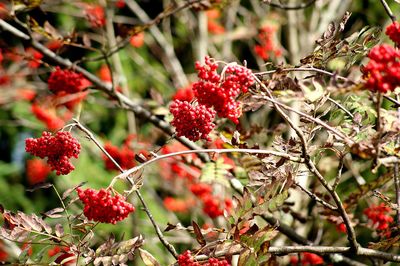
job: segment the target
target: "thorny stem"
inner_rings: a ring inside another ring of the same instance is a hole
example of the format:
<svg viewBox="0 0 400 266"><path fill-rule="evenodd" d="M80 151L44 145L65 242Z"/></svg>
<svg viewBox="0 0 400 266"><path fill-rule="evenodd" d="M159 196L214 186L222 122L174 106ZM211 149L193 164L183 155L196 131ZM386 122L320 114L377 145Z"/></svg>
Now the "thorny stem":
<svg viewBox="0 0 400 266"><path fill-rule="evenodd" d="M393 22L395 22L396 21L396 17L391 10L389 6L385 0L381 0L381 2L386 12L392 21Z"/></svg>
<svg viewBox="0 0 400 266"><path fill-rule="evenodd" d="M162 243L174 257L176 260L178 256L178 254L175 249L165 238L162 232L159 227L156 223L150 211L139 190L135 190L136 194L140 200L146 213L152 224L159 238ZM122 173L124 173L124 170L122 168L114 159L102 146L97 140L91 132L86 128L78 121L74 120L75 124L76 122L76 127L86 133L89 139L93 141L98 148L105 154ZM116 178L113 178L109 187L115 182ZM130 181L129 179L126 180Z"/></svg>

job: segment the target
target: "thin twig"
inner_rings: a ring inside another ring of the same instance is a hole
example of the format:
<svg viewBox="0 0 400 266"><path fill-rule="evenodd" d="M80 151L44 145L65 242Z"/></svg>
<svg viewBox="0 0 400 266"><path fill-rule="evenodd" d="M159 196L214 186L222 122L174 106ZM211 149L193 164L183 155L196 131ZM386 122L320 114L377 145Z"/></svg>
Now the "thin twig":
<svg viewBox="0 0 400 266"><path fill-rule="evenodd" d="M342 174L342 172L344 164L344 156L341 156L339 163L338 172L335 178L334 183L332 186L332 189L335 190L336 190L337 187L340 182Z"/></svg>
<svg viewBox="0 0 400 266"><path fill-rule="evenodd" d="M394 166L394 180L395 186L396 200L397 208L396 213L396 217L397 225L400 226L400 183L399 168L399 164L397 161ZM397 136L396 141L396 146L398 147L400 144L400 136ZM398 107L397 112L398 119L400 122L400 107ZM399 99L400 97L399 95L397 95L397 99Z"/></svg>
<svg viewBox="0 0 400 266"><path fill-rule="evenodd" d="M315 72L323 74L348 82L350 82L351 81L347 78L325 70L313 67L295 67L293 68L284 68L273 70L266 71L262 72L254 73L256 75L265 75L272 74L278 72L297 72L295 71L304 72Z"/></svg>
<svg viewBox="0 0 400 266"><path fill-rule="evenodd" d="M309 0L308 2L299 4L297 5L286 5L279 3L274 3L270 2L273 0L263 0L263 3L268 5L272 7L278 8L286 10L298 10L307 8L314 4L317 1L315 0Z"/></svg>
<svg viewBox="0 0 400 266"><path fill-rule="evenodd" d="M275 247L273 246L268 248L268 253L280 256L289 254L294 253L309 252L322 255L335 253L342 254L351 254L366 257L380 259L388 261L396 262L400 262L400 255L393 254L360 247L356 254L352 253L351 247L341 247L319 246L295 246ZM240 254L243 248L237 248L235 249L230 247L223 250L217 251L212 256L219 257L223 257L229 255ZM209 256L203 255L199 255L194 258L199 261L207 260Z"/></svg>
<svg viewBox="0 0 400 266"><path fill-rule="evenodd" d="M396 17L391 10L389 6L385 0L381 0L381 2L386 12L392 21L393 22L395 22L397 20Z"/></svg>
<svg viewBox="0 0 400 266"><path fill-rule="evenodd" d="M337 211L338 209L338 208L326 202L313 193L302 186L297 182L295 182L296 187L297 186L311 198L325 207L331 209L333 211Z"/></svg>
<svg viewBox="0 0 400 266"><path fill-rule="evenodd" d="M149 165L156 162L167 158L179 156L187 154L216 153L214 154L231 153L238 153L261 154L266 154L280 157L285 158L291 161L300 163L305 162L303 158L292 156L286 153L269 150L253 149L247 149L233 148L231 149L205 149L189 150L176 152L160 155L147 161L142 164L129 169L121 174L115 177L115 178L119 179L123 179Z"/></svg>

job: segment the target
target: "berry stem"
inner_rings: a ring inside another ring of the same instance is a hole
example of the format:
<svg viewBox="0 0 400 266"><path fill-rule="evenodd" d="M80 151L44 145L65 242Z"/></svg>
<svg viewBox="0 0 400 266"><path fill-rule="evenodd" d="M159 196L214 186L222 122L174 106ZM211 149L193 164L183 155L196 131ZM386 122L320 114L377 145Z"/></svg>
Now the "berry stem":
<svg viewBox="0 0 400 266"><path fill-rule="evenodd" d="M395 22L397 20L396 17L391 10L389 6L385 0L381 0L381 2L386 12L392 21L393 22Z"/></svg>

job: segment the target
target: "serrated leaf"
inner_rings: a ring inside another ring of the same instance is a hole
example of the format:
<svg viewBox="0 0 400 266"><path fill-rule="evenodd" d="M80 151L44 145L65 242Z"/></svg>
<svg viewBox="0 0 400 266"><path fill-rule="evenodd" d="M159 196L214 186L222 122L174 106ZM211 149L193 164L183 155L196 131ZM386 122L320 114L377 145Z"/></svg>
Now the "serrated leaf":
<svg viewBox="0 0 400 266"><path fill-rule="evenodd" d="M159 262L147 251L143 249L139 248L139 252L140 256L141 257L143 261L146 266L160 266Z"/></svg>
<svg viewBox="0 0 400 266"><path fill-rule="evenodd" d="M203 166L202 171L200 179L203 182L218 182L228 187L230 186L229 181L226 179L225 175L228 173L227 170L233 168L229 165L225 164L223 158L219 158L218 160L214 162L210 162L206 163L204 167Z"/></svg>
<svg viewBox="0 0 400 266"><path fill-rule="evenodd" d="M276 210L281 206L283 205L284 201L288 198L289 194L288 195L288 190L284 190L285 191L281 191L283 192L279 194L269 200L268 209L272 212Z"/></svg>

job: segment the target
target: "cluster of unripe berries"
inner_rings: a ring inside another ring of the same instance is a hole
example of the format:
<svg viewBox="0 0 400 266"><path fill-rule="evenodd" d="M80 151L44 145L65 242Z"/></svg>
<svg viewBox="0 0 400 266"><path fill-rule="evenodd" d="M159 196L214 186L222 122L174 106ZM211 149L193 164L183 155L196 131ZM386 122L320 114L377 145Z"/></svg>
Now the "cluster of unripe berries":
<svg viewBox="0 0 400 266"><path fill-rule="evenodd" d="M387 44L383 44L372 48L368 55L370 59L368 63L363 69L364 76L367 80L365 86L372 91L384 93L394 90L400 83L400 52L395 48ZM387 27L386 33L392 41L394 41L397 47L400 45L400 25L397 21Z"/></svg>
<svg viewBox="0 0 400 266"><path fill-rule="evenodd" d="M181 266L201 266L199 265L207 266L229 266L231 265L226 259L220 260L216 258L209 258L207 262L202 263L195 261L191 253L192 252L188 250L178 256L178 265Z"/></svg>
<svg viewBox="0 0 400 266"><path fill-rule="evenodd" d="M72 157L77 158L80 152L81 146L77 139L72 136L70 132L62 132L58 131L54 136L49 132L43 132L41 138L30 138L26 139L26 152L39 157L43 159L47 156L47 162L51 169L51 170L55 170L57 175L65 175L69 173L75 169L71 162L69 161Z"/></svg>
<svg viewBox="0 0 400 266"><path fill-rule="evenodd" d="M170 110L174 117L171 123L175 128L178 136L184 136L194 141L201 139L208 139L208 135L215 126L213 122L216 114L220 117L227 118L237 124L241 113L241 106L237 99L238 95L242 92L247 92L248 88L254 83L254 78L251 71L245 67L237 65L229 65L225 67L221 75L217 73L218 65L212 58L206 56L204 65L197 61L195 67L198 72L199 81L193 84L192 89L197 101L197 105L193 105L187 102L176 100L171 104Z"/></svg>
<svg viewBox="0 0 400 266"><path fill-rule="evenodd" d="M134 206L126 201L124 197L119 194L112 195L110 190L102 189L98 191L90 188L85 190L78 188L76 190L80 199L84 205L84 215L90 220L98 222L115 224L120 221L126 218L130 213L135 211Z"/></svg>

